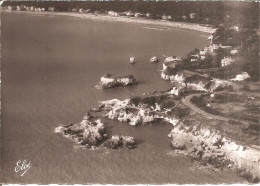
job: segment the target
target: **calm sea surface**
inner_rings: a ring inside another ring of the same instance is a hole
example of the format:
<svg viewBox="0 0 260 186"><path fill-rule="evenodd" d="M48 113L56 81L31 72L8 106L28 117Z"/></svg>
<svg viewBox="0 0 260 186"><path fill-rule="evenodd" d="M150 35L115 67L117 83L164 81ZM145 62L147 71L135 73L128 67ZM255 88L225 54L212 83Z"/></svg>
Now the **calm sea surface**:
<svg viewBox="0 0 260 186"><path fill-rule="evenodd" d="M165 90L171 87L170 83L160 79L160 69L162 69L162 63L154 64L148 63L151 56L174 55L183 56L188 52L196 47L200 49L208 45L207 35L176 29L159 28L138 24L107 22L60 16L37 15L20 13L7 13L1 12L2 70L2 147L1 151L2 181L6 183L112 183L116 184L125 183L131 184L138 183L226 183L242 181L236 174L229 171L215 172L196 168L196 164L183 156L173 157L170 152L170 140L167 136L172 127L168 125L158 125L142 127L132 127L122 123L110 120L105 120L109 134L129 135L134 136L139 143L138 148L133 150L110 150L106 149L92 150L75 149L71 141L53 133L54 127L71 122L79 122L89 108L96 106L98 101L116 98L121 99L157 90ZM106 73L121 75L133 74L141 84L136 86L99 91L93 86L98 83L101 76ZM17 160L24 160L31 161L32 167L22 176L14 171ZM130 66L129 61L130 56L135 56L138 62Z"/></svg>

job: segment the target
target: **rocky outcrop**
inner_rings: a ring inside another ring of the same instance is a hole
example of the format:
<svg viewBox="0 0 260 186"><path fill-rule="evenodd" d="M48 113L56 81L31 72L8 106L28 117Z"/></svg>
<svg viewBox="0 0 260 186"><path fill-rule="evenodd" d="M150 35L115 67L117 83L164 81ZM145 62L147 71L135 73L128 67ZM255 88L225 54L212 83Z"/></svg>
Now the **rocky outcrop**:
<svg viewBox="0 0 260 186"><path fill-rule="evenodd" d="M104 146L108 147L109 148L116 149L121 147L125 148L129 148L131 149L136 147L136 142L134 138L129 136L122 136L114 135L116 136L112 136L111 139L107 140L104 144Z"/></svg>
<svg viewBox="0 0 260 186"><path fill-rule="evenodd" d="M167 73L165 72L167 71L162 71L161 76L162 79L173 82L177 82L178 83L182 86L192 90L203 91L207 92L211 92L219 90L228 89L232 89L232 84L230 81L217 79L213 79L209 77L206 77L202 75L191 73L191 74L183 72L176 72L178 73L172 75Z"/></svg>
<svg viewBox="0 0 260 186"><path fill-rule="evenodd" d="M150 61L152 63L158 62L159 60L159 58L155 56L151 58Z"/></svg>
<svg viewBox="0 0 260 186"><path fill-rule="evenodd" d="M161 78L168 81L176 82L182 84L184 83L185 79L186 78L182 75L184 74L178 73L174 75L172 75L165 73L165 72L164 70L161 74ZM185 84L184 85L185 87Z"/></svg>
<svg viewBox="0 0 260 186"><path fill-rule="evenodd" d="M62 133L65 137L70 139L81 145L83 145L87 147L95 147L97 146L105 140L105 133L104 124L99 120L93 120L93 119L90 115L86 115L80 123L65 125L67 126L60 126L55 129L55 133Z"/></svg>
<svg viewBox="0 0 260 186"><path fill-rule="evenodd" d="M141 106L140 107L133 105L130 99L127 99L122 101L114 99L114 100L102 101L100 107L108 111L105 115L110 119L116 119L119 121L124 122L128 122L129 124L134 126L144 124L150 123L156 120L157 117L160 117L153 114L152 114L148 108L145 108Z"/></svg>
<svg viewBox="0 0 260 186"><path fill-rule="evenodd" d="M87 114L80 123L72 124L57 127L54 132L57 133L62 133L64 137L65 137L72 140L77 144L88 148L99 147L103 147L103 146L114 149L123 147L126 148L135 148L136 146L136 142L134 138L129 136L112 136L112 138L111 139L107 139L107 135L105 132L105 127L103 123L98 118L97 120L93 117L87 113Z"/></svg>
<svg viewBox="0 0 260 186"><path fill-rule="evenodd" d="M132 75L120 77L112 77L112 75L108 74L107 74L101 77L101 79L100 84L101 88L105 89L110 88L124 86L136 85L137 83L137 81Z"/></svg>
<svg viewBox="0 0 260 186"><path fill-rule="evenodd" d="M170 133L169 135L172 139L172 149L177 153L185 153L189 155L195 159L200 161L203 166L209 164L213 165L217 168L232 167L238 170L243 173L240 175L246 175L250 182L255 182L259 181L260 175L259 168L260 170L260 162L259 151L246 147L239 145L232 141L222 136L219 131L206 128L199 126L186 126L181 122L179 122Z"/></svg>
<svg viewBox="0 0 260 186"><path fill-rule="evenodd" d="M145 125L156 122L160 120L164 120L173 124L181 118L189 113L187 108L182 108L175 106L180 103L181 99L177 96L169 94L169 91L164 93L152 94L139 97L135 97L121 101L116 99L112 100L104 101L100 103L100 109L106 110L105 116L111 119L115 119L121 122L126 122L130 125L135 126L141 125Z"/></svg>

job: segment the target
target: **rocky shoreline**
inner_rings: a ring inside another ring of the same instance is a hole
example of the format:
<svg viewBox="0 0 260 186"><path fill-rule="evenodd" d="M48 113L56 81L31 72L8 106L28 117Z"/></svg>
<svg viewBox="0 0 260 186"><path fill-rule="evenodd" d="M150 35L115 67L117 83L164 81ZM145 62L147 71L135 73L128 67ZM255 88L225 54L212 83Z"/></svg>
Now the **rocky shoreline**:
<svg viewBox="0 0 260 186"><path fill-rule="evenodd" d="M183 87L185 87L189 89L194 90L209 92L213 92L219 90L228 89L232 89L232 83L228 81L214 78L197 74L191 74L190 72L182 71L176 72L176 74L167 74L167 72L163 71L161 73L161 78L168 81L175 82L179 84Z"/></svg>
<svg viewBox="0 0 260 186"><path fill-rule="evenodd" d="M170 133L168 136L172 138L172 146L173 150L177 153L183 153L188 155L199 162L203 166L210 164L219 169L230 168L237 170L240 176L244 177L248 179L248 181L256 183L259 182L259 151L242 145L237 144L231 140L224 138L218 130L214 130L207 128L199 126L201 125L193 126L186 126L183 122L179 122Z"/></svg>
<svg viewBox="0 0 260 186"><path fill-rule="evenodd" d="M69 139L73 141L78 145L89 148L105 147L113 149L122 148L127 148L131 149L136 147L136 142L134 138L129 136L120 136L116 135L111 137L111 139L108 139L104 123L101 122L101 120L94 117L88 113L83 118L83 120L79 123L72 123L68 125L58 126L60 127L55 128L54 132L63 134L64 137Z"/></svg>
<svg viewBox="0 0 260 186"><path fill-rule="evenodd" d="M161 73L161 78L178 84L178 87L174 87L170 90L133 97L123 100L114 99L105 101L101 101L98 109L90 109L90 111L100 116L126 123L132 126L143 126L160 122L168 122L174 127L168 136L172 138L171 147L175 154L183 153L191 157L203 166L211 165L219 169L230 168L238 171L239 175L245 177L251 182L259 182L260 176L259 168L260 168L259 150L250 148L249 145L242 144L231 137L227 137L224 132L211 125L205 124L206 116L202 116L202 121L196 121L195 115L193 110L183 102L183 98L196 92L201 94L206 92L213 93L217 91L232 91L234 87L231 81L218 78L215 78L209 74L189 70L186 65L204 65L210 57L219 55L214 52L216 47L223 47L221 43L217 45L212 44L213 39L218 38L216 34L210 38L211 40L211 45L203 51L196 50L184 59L176 57L167 57L163 65L163 69ZM87 117L80 124L73 124L56 128L55 132L61 133L65 136L84 146L90 147L125 148L135 148L137 145L134 138L129 136L113 136L110 140L105 133L105 125L96 117L91 118ZM138 83L132 76L115 78L108 76L103 76L101 79L101 88L110 88L120 86L126 86ZM150 20L139 21L143 19L135 19L118 17L98 16L68 13L56 13L62 15L70 15L84 18L85 17L96 19L108 20L119 21L125 20L132 22L150 23ZM157 25L169 25L178 23L161 22ZM205 55L206 49L212 54ZM152 25L158 22L151 20ZM211 34L213 30L208 31Z"/></svg>
<svg viewBox="0 0 260 186"><path fill-rule="evenodd" d="M106 117L127 123L134 126L151 124L156 121L157 122L163 121L171 123L173 125L173 129L168 136L172 138L171 146L175 153L184 153L190 156L204 166L210 164L219 169L230 168L237 170L240 176L246 177L251 182L258 182L260 177L259 172L259 151L244 145L240 145L233 141L233 140L223 136L218 130L195 123L190 123L185 119L189 117L190 110L183 105L182 105L178 96L170 95L168 91L164 93L148 95L141 97L130 98L122 101L116 100L110 100L101 102L100 108L107 111Z"/></svg>
<svg viewBox="0 0 260 186"><path fill-rule="evenodd" d="M181 96L175 95L168 91L163 92L157 92L137 97L133 97L122 101L115 99L100 102L99 108L94 110L96 115L104 116L112 120L117 120L128 124L134 126L146 125L161 122L166 122L172 124L173 128L168 137L172 138L171 147L175 154L185 154L189 156L194 160L198 161L201 166L213 165L216 169L223 169L230 168L238 171L239 175L245 177L251 182L258 182L260 177L259 172L259 151L251 148L245 145L240 145L231 139L221 134L221 132L209 126L202 125L198 122L192 123L188 120L193 117L190 114L191 110L181 103ZM83 118L82 123L76 124L72 124L56 128L54 132L61 133L66 137L74 140L75 142L88 147L105 147L114 149L119 148L136 148L137 146L134 137L113 135L111 139L107 139L105 132L105 125L95 117L88 115Z"/></svg>

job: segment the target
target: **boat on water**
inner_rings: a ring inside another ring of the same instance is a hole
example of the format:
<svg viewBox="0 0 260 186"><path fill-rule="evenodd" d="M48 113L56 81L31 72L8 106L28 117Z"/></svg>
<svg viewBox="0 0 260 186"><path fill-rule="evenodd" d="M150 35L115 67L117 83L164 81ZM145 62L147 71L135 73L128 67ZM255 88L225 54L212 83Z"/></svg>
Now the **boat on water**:
<svg viewBox="0 0 260 186"><path fill-rule="evenodd" d="M130 64L132 64L136 62L135 59L135 57L130 57Z"/></svg>

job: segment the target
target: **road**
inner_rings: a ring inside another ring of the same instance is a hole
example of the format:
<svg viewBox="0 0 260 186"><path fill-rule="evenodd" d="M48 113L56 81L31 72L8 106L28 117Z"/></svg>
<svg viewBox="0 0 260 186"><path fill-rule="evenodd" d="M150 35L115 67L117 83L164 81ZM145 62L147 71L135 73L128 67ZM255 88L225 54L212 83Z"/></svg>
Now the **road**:
<svg viewBox="0 0 260 186"><path fill-rule="evenodd" d="M195 96L199 96L203 94L201 93L196 93L198 94L194 94L184 97L186 98L182 98L182 103L185 104L185 105L193 110L198 113L205 116L206 117L210 119L213 119L225 121L233 120L234 121L241 122L241 120L237 120L233 118L225 117L220 116L211 114L206 112L198 107L196 105L192 104L190 100Z"/></svg>
<svg viewBox="0 0 260 186"><path fill-rule="evenodd" d="M202 110L198 107L191 103L190 99L195 96L199 96L203 94L201 93L196 93L198 94L194 94L184 97L186 98L182 98L182 103L196 112L210 119L215 119L223 121L227 121L232 120L238 122L244 122L241 120L237 120L232 118L219 116L208 113ZM249 146L257 151L258 154L260 151L260 146L255 145L251 145Z"/></svg>

